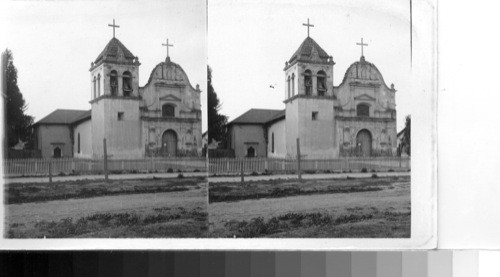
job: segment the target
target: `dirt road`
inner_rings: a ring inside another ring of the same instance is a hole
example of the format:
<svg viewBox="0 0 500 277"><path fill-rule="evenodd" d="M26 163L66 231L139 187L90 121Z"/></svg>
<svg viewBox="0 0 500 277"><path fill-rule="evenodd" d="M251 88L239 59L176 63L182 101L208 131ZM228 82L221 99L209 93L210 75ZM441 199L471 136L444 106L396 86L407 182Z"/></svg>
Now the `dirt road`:
<svg viewBox="0 0 500 277"><path fill-rule="evenodd" d="M342 214L349 213L349 209L356 208L368 209L375 208L381 211L394 208L394 211L408 211L407 208L410 207L410 182L393 183L393 189L385 189L380 191L370 192L326 194L297 196L280 198L270 198L255 200L246 200L235 202L218 202L209 204L209 216L210 224L215 227L223 227L224 223L233 220L249 220L253 218L260 217L266 219L291 212L304 213L316 212Z"/></svg>
<svg viewBox="0 0 500 277"><path fill-rule="evenodd" d="M97 213L129 212L144 213L151 211L155 208L174 207L182 207L188 210L201 206L205 207L206 199L206 188L177 192L157 193L135 194L76 199L61 200L38 203L30 203L5 205L6 223L11 224L15 223L20 224L33 224L40 220L53 221L57 221L61 219L71 217L75 219Z"/></svg>

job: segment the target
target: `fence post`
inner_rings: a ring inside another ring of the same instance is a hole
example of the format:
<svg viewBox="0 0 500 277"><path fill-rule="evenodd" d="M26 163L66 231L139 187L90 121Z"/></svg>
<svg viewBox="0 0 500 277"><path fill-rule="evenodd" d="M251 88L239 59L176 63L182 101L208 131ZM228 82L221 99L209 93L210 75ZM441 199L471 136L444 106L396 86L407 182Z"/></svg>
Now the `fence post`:
<svg viewBox="0 0 500 277"><path fill-rule="evenodd" d="M107 182L109 181L108 176L108 172L107 155L107 149L106 140L104 137L103 141L103 145L104 159L104 167L105 181Z"/></svg>
<svg viewBox="0 0 500 277"><path fill-rule="evenodd" d="M301 162L300 145L300 139L298 138L296 139L297 155L297 163L298 177L300 182L302 182L301 167Z"/></svg>
<svg viewBox="0 0 500 277"><path fill-rule="evenodd" d="M243 169L244 164L242 163L244 163L242 159L240 163L241 177L241 182L243 185L244 181L244 167Z"/></svg>
<svg viewBox="0 0 500 277"><path fill-rule="evenodd" d="M399 156L399 167L401 170L402 166L402 156Z"/></svg>
<svg viewBox="0 0 500 277"><path fill-rule="evenodd" d="M49 160L49 164L48 168L49 172L49 183L52 184L52 160Z"/></svg>

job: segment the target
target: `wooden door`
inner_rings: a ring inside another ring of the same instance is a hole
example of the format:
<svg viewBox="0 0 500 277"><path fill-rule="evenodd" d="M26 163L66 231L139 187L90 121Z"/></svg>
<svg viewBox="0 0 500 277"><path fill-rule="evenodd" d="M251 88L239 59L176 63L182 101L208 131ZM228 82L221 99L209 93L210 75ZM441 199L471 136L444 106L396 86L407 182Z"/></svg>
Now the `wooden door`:
<svg viewBox="0 0 500 277"><path fill-rule="evenodd" d="M358 153L361 156L366 157L371 156L372 146L372 138L371 133L367 130L365 129L358 132L356 140L357 141Z"/></svg>
<svg viewBox="0 0 500 277"><path fill-rule="evenodd" d="M163 156L173 157L176 156L177 146L177 137L176 133L172 130L168 130L163 134L162 139L162 152Z"/></svg>

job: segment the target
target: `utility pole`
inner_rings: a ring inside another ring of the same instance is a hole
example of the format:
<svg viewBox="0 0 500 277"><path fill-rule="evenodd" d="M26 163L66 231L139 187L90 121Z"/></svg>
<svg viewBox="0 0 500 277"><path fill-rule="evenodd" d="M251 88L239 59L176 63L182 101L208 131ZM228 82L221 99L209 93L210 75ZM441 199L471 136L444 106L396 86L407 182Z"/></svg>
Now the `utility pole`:
<svg viewBox="0 0 500 277"><path fill-rule="evenodd" d="M301 166L301 162L300 145L300 139L298 138L296 139L297 153L297 168L299 181L302 182Z"/></svg>
<svg viewBox="0 0 500 277"><path fill-rule="evenodd" d="M107 152L107 147L106 140L104 137L103 141L103 145L104 159L104 167L105 181L107 182L109 181L108 176L108 169Z"/></svg>

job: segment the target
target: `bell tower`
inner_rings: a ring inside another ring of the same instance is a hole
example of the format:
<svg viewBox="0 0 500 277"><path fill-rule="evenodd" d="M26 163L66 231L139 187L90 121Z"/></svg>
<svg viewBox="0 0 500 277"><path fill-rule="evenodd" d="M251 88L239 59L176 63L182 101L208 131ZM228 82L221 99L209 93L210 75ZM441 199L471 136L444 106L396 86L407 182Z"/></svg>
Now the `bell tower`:
<svg viewBox="0 0 500 277"><path fill-rule="evenodd" d="M103 157L103 139L107 139L107 153L114 158L129 158L142 157L141 142L141 130L139 108L140 104L139 85L139 68L140 64L138 58L129 51L115 36L115 29L120 27L114 23L107 25L113 28L113 37L98 56L91 64L90 71L92 85L91 86L92 124L92 148L94 157Z"/></svg>
<svg viewBox="0 0 500 277"><path fill-rule="evenodd" d="M303 24L308 29L306 38L289 60L285 64L285 101L286 107L287 155L292 157L296 156L296 138L300 139L301 154L306 158L332 158L338 156L338 150L335 146L334 139L334 101L335 97L333 91L333 68L335 64L332 57L323 50L316 41L311 38L309 28L315 26L311 24L308 22Z"/></svg>

